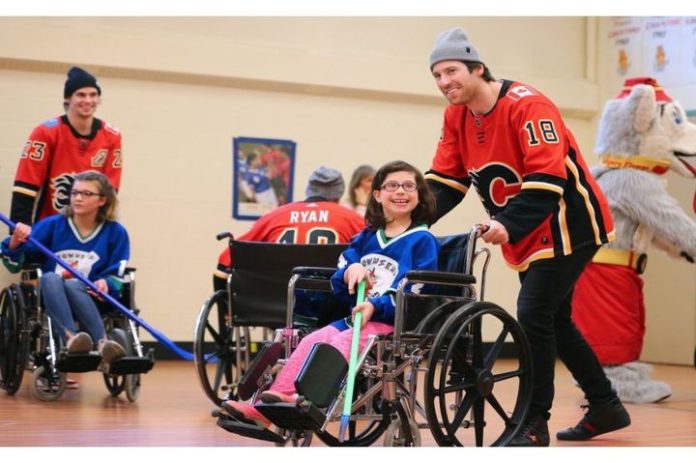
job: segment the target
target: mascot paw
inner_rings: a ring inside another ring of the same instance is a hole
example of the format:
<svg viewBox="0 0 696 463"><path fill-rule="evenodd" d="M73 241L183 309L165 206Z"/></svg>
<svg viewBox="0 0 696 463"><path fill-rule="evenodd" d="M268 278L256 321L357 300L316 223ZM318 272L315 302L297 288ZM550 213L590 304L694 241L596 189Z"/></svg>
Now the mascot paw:
<svg viewBox="0 0 696 463"><path fill-rule="evenodd" d="M631 403L655 403L660 402L670 397L672 392L671 387L667 383L660 381L654 381L650 379L649 374L652 368L646 364L638 362L632 362L627 364L615 366L605 366L604 370L617 394L622 402Z"/></svg>
<svg viewBox="0 0 696 463"><path fill-rule="evenodd" d="M603 367L606 375L611 379L624 382L649 380L653 369L651 365L640 362L629 362L623 364Z"/></svg>

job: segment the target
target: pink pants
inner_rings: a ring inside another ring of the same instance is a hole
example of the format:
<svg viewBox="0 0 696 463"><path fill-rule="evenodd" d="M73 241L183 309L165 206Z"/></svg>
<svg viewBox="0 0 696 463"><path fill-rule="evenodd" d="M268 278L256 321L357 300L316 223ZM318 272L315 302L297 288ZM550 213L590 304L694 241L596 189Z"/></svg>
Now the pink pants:
<svg viewBox="0 0 696 463"><path fill-rule="evenodd" d="M348 361L349 359L353 330L340 331L332 325L327 325L303 338L278 375L270 390L290 395L296 392L294 383L312 347L318 343L327 343L338 349ZM378 322L369 321L360 331L359 349L364 348L369 335L385 335L393 332L393 326Z"/></svg>

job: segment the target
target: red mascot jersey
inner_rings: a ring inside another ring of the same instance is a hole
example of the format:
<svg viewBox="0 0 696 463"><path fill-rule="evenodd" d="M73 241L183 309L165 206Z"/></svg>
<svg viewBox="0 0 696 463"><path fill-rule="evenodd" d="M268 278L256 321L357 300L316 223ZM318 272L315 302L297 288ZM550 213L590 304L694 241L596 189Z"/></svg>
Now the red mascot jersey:
<svg viewBox="0 0 696 463"><path fill-rule="evenodd" d="M365 228L364 218L352 210L331 201L321 201L319 202L295 202L286 204L271 211L261 217L248 232L237 239L241 241L273 242L287 244L324 244L347 243L358 233ZM229 246L220 255L216 275L225 278L231 263Z"/></svg>
<svg viewBox="0 0 696 463"><path fill-rule="evenodd" d="M645 310L643 294L643 281L636 271L630 267L626 266L590 262L583 271L575 287L572 303L573 311L572 316L573 320L598 358L602 365L618 365L638 360L641 353L645 331Z"/></svg>
<svg viewBox="0 0 696 463"><path fill-rule="evenodd" d="M30 204L34 205L37 199L36 216L32 218L30 210L17 211L13 195L13 220L30 223L56 213L69 203L69 194L74 174L89 170L101 172L107 176L114 187L119 189L122 169L121 148L121 133L104 121L95 118L90 136L81 136L69 125L66 115L48 120L34 129L25 143L16 173L13 194L31 198Z"/></svg>

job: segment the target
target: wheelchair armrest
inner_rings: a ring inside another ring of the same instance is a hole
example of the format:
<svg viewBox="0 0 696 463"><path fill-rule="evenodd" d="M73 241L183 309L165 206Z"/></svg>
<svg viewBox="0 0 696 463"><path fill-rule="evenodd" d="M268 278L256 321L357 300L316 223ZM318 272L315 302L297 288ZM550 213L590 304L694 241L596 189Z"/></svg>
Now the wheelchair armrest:
<svg viewBox="0 0 696 463"><path fill-rule="evenodd" d="M40 277L41 273L41 264L35 263L29 263L23 265L21 269L21 280L24 282L30 282L36 280Z"/></svg>
<svg viewBox="0 0 696 463"><path fill-rule="evenodd" d="M462 285L473 284L477 283L474 275L451 272L431 271L409 271L406 275L407 279L412 283L415 282L419 283L434 284Z"/></svg>
<svg viewBox="0 0 696 463"><path fill-rule="evenodd" d="M21 270L24 271L28 271L35 270L41 268L41 264L35 263L29 263L23 265Z"/></svg>
<svg viewBox="0 0 696 463"><path fill-rule="evenodd" d="M319 278L330 279L335 272L337 268L329 267L295 267L291 270L293 275L298 275L303 278Z"/></svg>
<svg viewBox="0 0 696 463"><path fill-rule="evenodd" d="M319 291L331 291L330 282L330 278L336 270L335 268L325 267L294 267L292 270L293 277L297 277L295 285L295 289L299 289Z"/></svg>

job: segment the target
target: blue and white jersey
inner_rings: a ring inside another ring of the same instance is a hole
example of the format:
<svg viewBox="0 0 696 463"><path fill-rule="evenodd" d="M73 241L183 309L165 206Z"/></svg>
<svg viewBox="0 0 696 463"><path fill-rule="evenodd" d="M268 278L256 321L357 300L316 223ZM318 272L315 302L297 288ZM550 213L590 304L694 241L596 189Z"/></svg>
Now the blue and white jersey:
<svg viewBox="0 0 696 463"><path fill-rule="evenodd" d="M351 264L359 263L372 272L375 282L366 299L374 305L375 312L371 320L390 324L394 324L396 288L410 270L431 270L436 271L438 267L437 260L440 245L438 240L428 229L426 225L417 225L395 237L387 238L383 229L374 232L366 229L354 238L349 247L339 257L338 269L330 279L334 295L350 307L355 306L355 296L349 296L347 286L344 282L344 273ZM414 285L406 288L407 291L418 293L423 285Z"/></svg>
<svg viewBox="0 0 696 463"><path fill-rule="evenodd" d="M120 223L112 221L102 222L89 236L82 236L71 219L59 214L48 217L36 223L32 229L31 236L75 269L86 278L93 282L100 279L105 279L109 287L109 293L118 293L122 287L121 278L124 274L130 252L128 233ZM19 271L24 263L41 263L43 272L55 272L69 279L70 274L53 260L45 256L35 246L28 242L10 251L8 247L10 236L2 242L3 260L7 268L14 272Z"/></svg>
<svg viewBox="0 0 696 463"><path fill-rule="evenodd" d="M249 167L243 175L243 180L246 182L252 187L256 194L262 193L266 191L271 189L272 187L267 171L263 168L253 168Z"/></svg>

